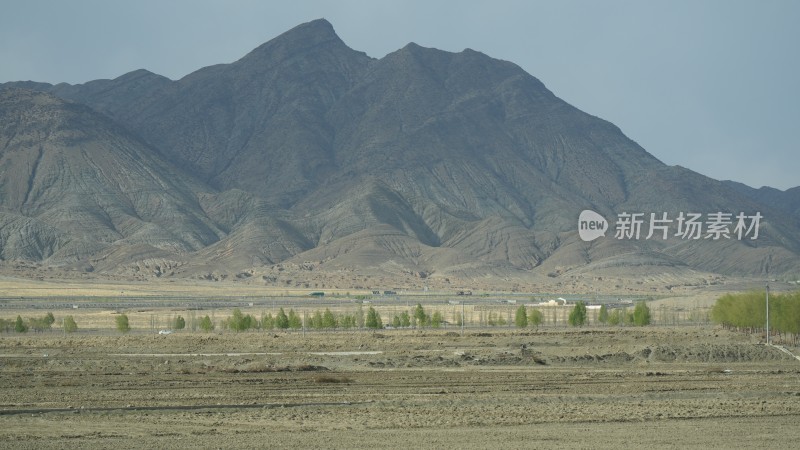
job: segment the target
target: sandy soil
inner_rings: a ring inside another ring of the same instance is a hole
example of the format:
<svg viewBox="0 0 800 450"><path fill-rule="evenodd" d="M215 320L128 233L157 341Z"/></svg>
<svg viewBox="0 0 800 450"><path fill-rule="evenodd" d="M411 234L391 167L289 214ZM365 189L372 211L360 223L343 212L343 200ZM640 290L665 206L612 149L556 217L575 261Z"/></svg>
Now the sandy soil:
<svg viewBox="0 0 800 450"><path fill-rule="evenodd" d="M434 447L469 448L504 447L608 448L621 446L686 448L791 447L800 439L800 362L785 353L758 343L757 338L708 327L650 327L638 329L557 329L519 332L504 330L473 331L465 333L394 330L380 333L290 333L194 334L106 336L45 334L0 336L0 442L20 448L214 448L313 447L317 448Z"/></svg>

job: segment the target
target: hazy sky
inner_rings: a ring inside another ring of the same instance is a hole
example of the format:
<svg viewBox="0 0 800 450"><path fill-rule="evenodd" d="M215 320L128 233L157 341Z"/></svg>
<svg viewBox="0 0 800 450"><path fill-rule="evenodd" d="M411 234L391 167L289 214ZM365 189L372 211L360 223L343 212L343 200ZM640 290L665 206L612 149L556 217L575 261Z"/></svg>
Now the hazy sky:
<svg viewBox="0 0 800 450"><path fill-rule="evenodd" d="M539 79L558 96L586 112L613 122L627 135L668 165L681 165L717 179L732 179L756 187L766 185L783 189L800 185L800 0L718 1L503 1L326 1L74 0L70 1L4 0L0 4L0 82L22 80L80 83L100 78L113 78L141 67L175 80L204 66L235 61L260 44L301 23L326 17L347 45L378 59L410 42L450 51L472 48L496 58L512 61Z"/></svg>

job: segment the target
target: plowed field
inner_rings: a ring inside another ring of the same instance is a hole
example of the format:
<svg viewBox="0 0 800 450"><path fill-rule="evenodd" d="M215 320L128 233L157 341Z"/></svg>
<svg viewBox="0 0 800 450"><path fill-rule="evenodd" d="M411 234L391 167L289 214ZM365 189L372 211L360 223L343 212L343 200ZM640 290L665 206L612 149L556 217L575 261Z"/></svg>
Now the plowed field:
<svg viewBox="0 0 800 450"><path fill-rule="evenodd" d="M758 344L757 338L709 327L648 328L466 332L392 330L381 333L250 333L101 336L86 334L3 335L0 339L0 443L6 448L376 448L420 447L477 448L609 448L614 447L791 448L800 440L800 362L779 349Z"/></svg>

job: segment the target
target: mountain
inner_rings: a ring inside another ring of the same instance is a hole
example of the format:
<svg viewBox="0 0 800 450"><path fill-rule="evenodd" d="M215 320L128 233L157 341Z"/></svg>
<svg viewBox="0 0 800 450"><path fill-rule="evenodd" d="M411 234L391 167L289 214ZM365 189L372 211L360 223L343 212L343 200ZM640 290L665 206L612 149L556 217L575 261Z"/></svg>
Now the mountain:
<svg viewBox="0 0 800 450"><path fill-rule="evenodd" d="M3 258L41 261L47 264L84 263L108 273L139 270L157 254L177 277L214 273L265 273L289 267L307 267L322 273L357 272L421 277L550 276L636 271L687 273L697 271L739 275L800 274L800 228L796 190L763 193L707 178L684 168L666 166L608 122L585 113L564 102L519 67L472 50L452 53L410 44L378 60L346 47L328 22L319 20L301 25L264 44L234 63L206 67L175 81L140 69L113 80L99 80L77 85L22 82L3 85L1 144L4 164L13 164L15 177L2 172L3 210L10 225L0 227L3 236L43 236L17 242L3 241ZM761 215L758 239L687 240L675 236L680 212ZM614 217L625 212L669 214L670 239L614 239ZM578 214L589 208L610 219L612 229L598 241L584 242L578 238ZM70 164L49 163L51 155L87 153L83 158L61 157ZM144 200L131 194L145 190L152 196ZM80 211L80 220L66 220L75 211ZM59 136L82 135L80 141Z"/></svg>

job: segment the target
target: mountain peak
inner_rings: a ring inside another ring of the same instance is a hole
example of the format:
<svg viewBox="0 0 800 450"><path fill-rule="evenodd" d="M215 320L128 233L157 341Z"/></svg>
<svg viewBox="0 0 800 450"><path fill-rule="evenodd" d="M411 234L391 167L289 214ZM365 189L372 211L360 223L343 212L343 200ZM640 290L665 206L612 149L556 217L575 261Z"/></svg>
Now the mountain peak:
<svg viewBox="0 0 800 450"><path fill-rule="evenodd" d="M243 58L245 60L255 56L265 56L277 57L281 59L302 53L315 47L329 43L333 43L345 46L343 42L335 32L331 23L324 19L316 19L299 25L258 47Z"/></svg>
<svg viewBox="0 0 800 450"><path fill-rule="evenodd" d="M321 42L339 38L334 29L333 25L325 19L320 18L296 26L273 39L271 41L287 40L300 39Z"/></svg>
<svg viewBox="0 0 800 450"><path fill-rule="evenodd" d="M313 29L328 32L335 35L335 32L333 26L330 22L323 18L320 18L298 25L287 32L288 34L294 30L309 29Z"/></svg>

